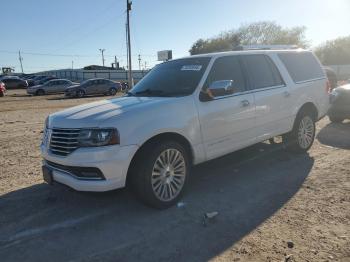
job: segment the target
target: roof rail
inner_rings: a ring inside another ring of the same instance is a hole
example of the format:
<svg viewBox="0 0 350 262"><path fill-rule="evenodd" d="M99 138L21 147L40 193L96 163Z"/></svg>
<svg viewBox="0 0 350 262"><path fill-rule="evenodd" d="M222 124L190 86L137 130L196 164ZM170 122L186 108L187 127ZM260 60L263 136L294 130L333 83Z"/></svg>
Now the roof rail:
<svg viewBox="0 0 350 262"><path fill-rule="evenodd" d="M296 49L300 48L296 45L243 45L235 47L234 50L280 50L292 49Z"/></svg>

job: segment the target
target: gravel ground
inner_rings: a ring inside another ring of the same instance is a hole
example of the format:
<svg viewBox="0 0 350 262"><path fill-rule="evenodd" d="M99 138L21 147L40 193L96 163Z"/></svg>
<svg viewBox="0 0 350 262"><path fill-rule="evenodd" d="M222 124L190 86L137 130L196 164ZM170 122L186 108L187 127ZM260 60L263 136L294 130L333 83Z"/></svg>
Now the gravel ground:
<svg viewBox="0 0 350 262"><path fill-rule="evenodd" d="M142 205L126 189L103 193L81 193L60 185L50 186L43 183L41 173L41 162L39 146L44 120L48 114L71 106L101 99L103 97L78 99L63 99L59 96L28 97L23 90L11 90L5 98L0 99L0 261L208 261L350 261L350 122L332 125L326 117L317 124L317 138L309 154L295 155L285 152L279 144L262 143L207 163L194 167L188 190L181 205L162 211L153 210ZM219 212L213 219L204 219L205 212Z"/></svg>

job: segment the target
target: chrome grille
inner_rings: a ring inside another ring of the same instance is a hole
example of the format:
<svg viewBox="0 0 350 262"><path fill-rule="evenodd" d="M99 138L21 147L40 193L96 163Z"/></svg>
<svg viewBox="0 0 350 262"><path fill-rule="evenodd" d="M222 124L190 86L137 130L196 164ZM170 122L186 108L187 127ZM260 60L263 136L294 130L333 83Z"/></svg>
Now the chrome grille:
<svg viewBox="0 0 350 262"><path fill-rule="evenodd" d="M53 128L52 131L50 141L50 151L55 154L63 156L65 156L69 154L78 148L78 138L80 129L69 129L57 128Z"/></svg>

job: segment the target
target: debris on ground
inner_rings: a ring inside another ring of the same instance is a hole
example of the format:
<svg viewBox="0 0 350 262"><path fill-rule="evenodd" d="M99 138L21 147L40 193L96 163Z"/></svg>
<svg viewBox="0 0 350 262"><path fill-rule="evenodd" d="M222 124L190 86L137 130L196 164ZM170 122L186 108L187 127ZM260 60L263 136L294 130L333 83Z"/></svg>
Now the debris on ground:
<svg viewBox="0 0 350 262"><path fill-rule="evenodd" d="M178 202L177 205L178 208L181 208L185 206L186 204L183 202Z"/></svg>
<svg viewBox="0 0 350 262"><path fill-rule="evenodd" d="M287 262L291 262L293 258L293 256L294 255L290 254L285 256L285 260L283 261Z"/></svg>
<svg viewBox="0 0 350 262"><path fill-rule="evenodd" d="M209 222L214 222L214 221L216 217L219 213L216 211L212 212L208 212L204 214L203 220L203 224L205 227L208 223Z"/></svg>

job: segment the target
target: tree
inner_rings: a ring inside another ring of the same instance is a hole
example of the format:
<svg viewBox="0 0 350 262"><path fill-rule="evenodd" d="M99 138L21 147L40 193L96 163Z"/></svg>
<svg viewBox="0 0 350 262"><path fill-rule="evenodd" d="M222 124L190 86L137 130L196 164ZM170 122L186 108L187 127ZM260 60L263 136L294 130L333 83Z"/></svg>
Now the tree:
<svg viewBox="0 0 350 262"><path fill-rule="evenodd" d="M322 44L315 49L316 54L320 60L324 65L341 65L350 64L350 36L346 36L348 37L340 37L336 39L328 41Z"/></svg>
<svg viewBox="0 0 350 262"><path fill-rule="evenodd" d="M239 45L248 45L271 44L290 44L297 45L301 47L307 47L308 43L305 38L305 27L284 28L276 23L269 21L263 21L240 26L238 29L222 33L216 37L205 39L206 40L200 39L195 42L189 51L191 55L197 54L232 50Z"/></svg>

